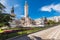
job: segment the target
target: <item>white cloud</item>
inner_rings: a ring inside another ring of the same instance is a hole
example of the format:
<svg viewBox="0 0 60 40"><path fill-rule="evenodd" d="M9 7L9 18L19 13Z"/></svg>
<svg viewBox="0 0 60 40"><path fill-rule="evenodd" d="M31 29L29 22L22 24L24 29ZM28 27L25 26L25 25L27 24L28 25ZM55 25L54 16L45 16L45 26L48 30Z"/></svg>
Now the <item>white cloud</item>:
<svg viewBox="0 0 60 40"><path fill-rule="evenodd" d="M54 8L52 9L58 12L60 12L60 4L56 4L58 5L55 5L51 8Z"/></svg>
<svg viewBox="0 0 60 40"><path fill-rule="evenodd" d="M24 17L24 15L20 15L20 17Z"/></svg>
<svg viewBox="0 0 60 40"><path fill-rule="evenodd" d="M47 11L51 12L51 8L47 6L43 6L45 7L42 7L41 11Z"/></svg>
<svg viewBox="0 0 60 40"><path fill-rule="evenodd" d="M17 4L14 5L15 8L20 6Z"/></svg>
<svg viewBox="0 0 60 40"><path fill-rule="evenodd" d="M52 10L52 9L57 12L60 12L60 4L56 4L56 5L53 4L48 6L44 6L39 10L44 11L46 11L51 12Z"/></svg>

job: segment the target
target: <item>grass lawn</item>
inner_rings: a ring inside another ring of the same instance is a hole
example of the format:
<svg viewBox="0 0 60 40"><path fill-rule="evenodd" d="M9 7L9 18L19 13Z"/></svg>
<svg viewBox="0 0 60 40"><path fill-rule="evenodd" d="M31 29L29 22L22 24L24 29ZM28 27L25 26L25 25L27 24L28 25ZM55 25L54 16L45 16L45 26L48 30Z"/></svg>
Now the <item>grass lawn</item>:
<svg viewBox="0 0 60 40"><path fill-rule="evenodd" d="M1 30L0 28L0 33L3 33L4 31L5 30Z"/></svg>
<svg viewBox="0 0 60 40"><path fill-rule="evenodd" d="M25 35L36 32L40 30L42 30L46 28L42 28L38 27L40 28L36 27L33 27L32 30L27 30L19 32L9 34L5 34L5 35L0 34L0 40L4 39L2 40L10 38L17 36L20 36ZM2 33L4 31L0 31Z"/></svg>

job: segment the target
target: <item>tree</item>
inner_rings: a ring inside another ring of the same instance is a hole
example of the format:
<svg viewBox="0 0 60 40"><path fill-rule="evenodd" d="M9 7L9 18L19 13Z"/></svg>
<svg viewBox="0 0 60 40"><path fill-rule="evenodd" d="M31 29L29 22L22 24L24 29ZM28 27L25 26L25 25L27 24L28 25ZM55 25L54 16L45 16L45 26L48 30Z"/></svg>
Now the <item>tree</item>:
<svg viewBox="0 0 60 40"><path fill-rule="evenodd" d="M9 25L9 23L7 23L11 20L10 16L12 15L5 13L3 13L5 8L5 6L0 3L0 27L5 25Z"/></svg>
<svg viewBox="0 0 60 40"><path fill-rule="evenodd" d="M44 24L47 24L47 19L48 18L44 17Z"/></svg>
<svg viewBox="0 0 60 40"><path fill-rule="evenodd" d="M6 8L5 6L0 3L0 13L1 13L6 10L3 9Z"/></svg>
<svg viewBox="0 0 60 40"><path fill-rule="evenodd" d="M55 24L57 22L50 20L48 20L48 24L51 25Z"/></svg>

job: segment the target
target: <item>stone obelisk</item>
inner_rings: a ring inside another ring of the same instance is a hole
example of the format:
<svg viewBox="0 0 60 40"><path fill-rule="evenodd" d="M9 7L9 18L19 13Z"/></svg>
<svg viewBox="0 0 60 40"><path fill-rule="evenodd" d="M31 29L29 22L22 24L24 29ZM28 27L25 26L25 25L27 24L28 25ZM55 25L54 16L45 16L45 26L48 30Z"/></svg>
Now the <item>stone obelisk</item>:
<svg viewBox="0 0 60 40"><path fill-rule="evenodd" d="M25 3L24 9L25 15L25 17L28 17L28 4L26 0Z"/></svg>
<svg viewBox="0 0 60 40"><path fill-rule="evenodd" d="M28 11L28 4L26 0L25 3L24 9L25 17L25 25L26 27L29 23Z"/></svg>

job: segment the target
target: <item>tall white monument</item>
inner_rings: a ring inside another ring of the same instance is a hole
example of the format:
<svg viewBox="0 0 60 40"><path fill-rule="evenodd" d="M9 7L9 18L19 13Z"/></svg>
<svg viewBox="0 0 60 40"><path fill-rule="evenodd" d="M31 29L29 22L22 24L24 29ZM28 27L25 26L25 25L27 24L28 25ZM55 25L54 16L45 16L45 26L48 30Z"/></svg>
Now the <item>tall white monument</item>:
<svg viewBox="0 0 60 40"><path fill-rule="evenodd" d="M24 10L24 17L20 20L21 24L25 27L29 27L32 23L32 19L29 17L28 12L29 11L28 8L29 7L27 1L25 1Z"/></svg>
<svg viewBox="0 0 60 40"><path fill-rule="evenodd" d="M25 17L28 17L28 4L26 0L25 3L24 9L25 15Z"/></svg>

